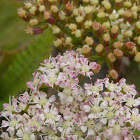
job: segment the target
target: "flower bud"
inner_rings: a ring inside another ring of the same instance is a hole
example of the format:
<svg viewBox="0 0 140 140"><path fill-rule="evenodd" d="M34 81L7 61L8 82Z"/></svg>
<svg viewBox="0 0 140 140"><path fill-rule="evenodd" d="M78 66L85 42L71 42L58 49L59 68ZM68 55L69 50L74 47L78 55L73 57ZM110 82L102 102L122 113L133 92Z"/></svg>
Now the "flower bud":
<svg viewBox="0 0 140 140"><path fill-rule="evenodd" d="M93 11L93 7L89 6L86 6L85 9L85 14L89 14Z"/></svg>
<svg viewBox="0 0 140 140"><path fill-rule="evenodd" d="M135 20L136 18L137 20L138 15L137 12L132 12L132 14Z"/></svg>
<svg viewBox="0 0 140 140"><path fill-rule="evenodd" d="M130 8L132 5L133 4L129 1L125 1L124 4L125 7Z"/></svg>
<svg viewBox="0 0 140 140"><path fill-rule="evenodd" d="M107 57L111 63L115 62L116 60L116 58L112 52L110 52L107 56Z"/></svg>
<svg viewBox="0 0 140 140"><path fill-rule="evenodd" d="M111 5L108 1L104 1L104 4L103 4L106 10L110 10L111 9Z"/></svg>
<svg viewBox="0 0 140 140"><path fill-rule="evenodd" d="M97 53L101 53L103 50L104 46L101 44L99 44L95 49L95 50Z"/></svg>
<svg viewBox="0 0 140 140"><path fill-rule="evenodd" d="M105 12L99 12L97 15L98 18L105 18L106 15Z"/></svg>
<svg viewBox="0 0 140 140"><path fill-rule="evenodd" d="M82 33L81 30L80 31L79 29L75 31L75 35L77 38L81 37Z"/></svg>
<svg viewBox="0 0 140 140"><path fill-rule="evenodd" d="M75 8L73 11L73 14L74 16L78 16L78 9Z"/></svg>
<svg viewBox="0 0 140 140"><path fill-rule="evenodd" d="M110 22L105 22L102 24L102 28L110 28Z"/></svg>
<svg viewBox="0 0 140 140"><path fill-rule="evenodd" d="M86 45L82 47L82 54L87 54L91 51L91 47L90 47L87 45Z"/></svg>
<svg viewBox="0 0 140 140"><path fill-rule="evenodd" d="M29 10L29 12L33 15L35 15L36 9L35 5L34 7L33 5Z"/></svg>
<svg viewBox="0 0 140 140"><path fill-rule="evenodd" d="M93 38L89 37L86 37L85 41L88 45L92 45L94 42Z"/></svg>
<svg viewBox="0 0 140 140"><path fill-rule="evenodd" d="M126 23L128 21L130 24L132 20L132 12L128 11L125 11L123 15L124 15L124 19Z"/></svg>
<svg viewBox="0 0 140 140"><path fill-rule="evenodd" d="M26 11L21 8L19 8L18 11L18 16L22 18L25 18L26 16Z"/></svg>
<svg viewBox="0 0 140 140"><path fill-rule="evenodd" d="M109 42L110 40L110 35L107 33L103 35L103 39L105 42Z"/></svg>
<svg viewBox="0 0 140 140"><path fill-rule="evenodd" d="M116 70L112 69L113 70L109 70L109 74L113 79L117 79L119 75L118 74Z"/></svg>
<svg viewBox="0 0 140 140"><path fill-rule="evenodd" d="M76 22L79 23L81 23L84 19L84 17L82 16L77 16L76 18Z"/></svg>
<svg viewBox="0 0 140 140"><path fill-rule="evenodd" d="M37 0L37 2L39 5L43 4L43 0Z"/></svg>
<svg viewBox="0 0 140 140"><path fill-rule="evenodd" d="M73 4L69 2L65 5L65 6L68 11L72 12L74 8Z"/></svg>
<svg viewBox="0 0 140 140"><path fill-rule="evenodd" d="M37 35L42 33L44 30L45 29L39 28L32 28L28 26L27 25L27 29L25 30L27 34L33 35Z"/></svg>
<svg viewBox="0 0 140 140"><path fill-rule="evenodd" d="M90 3L93 5L98 5L99 1L100 0L90 0Z"/></svg>
<svg viewBox="0 0 140 140"><path fill-rule="evenodd" d="M135 57L134 59L136 62L140 62L140 52L138 52Z"/></svg>
<svg viewBox="0 0 140 140"><path fill-rule="evenodd" d="M138 45L140 45L140 35L137 40Z"/></svg>
<svg viewBox="0 0 140 140"><path fill-rule="evenodd" d="M79 10L79 13L83 13L85 11L85 7L81 5L80 6L78 10Z"/></svg>
<svg viewBox="0 0 140 140"><path fill-rule="evenodd" d="M121 17L124 13L124 9L120 9L119 11L118 9L118 13Z"/></svg>
<svg viewBox="0 0 140 140"><path fill-rule="evenodd" d="M119 34L117 38L119 42L120 41L123 41L124 40L124 36L121 34Z"/></svg>
<svg viewBox="0 0 140 140"><path fill-rule="evenodd" d="M88 28L92 26L92 21L91 20L87 20L84 24L86 29L87 28Z"/></svg>
<svg viewBox="0 0 140 140"><path fill-rule="evenodd" d="M49 22L47 23L54 24L55 24L56 20L55 19L51 14L50 17L47 21Z"/></svg>
<svg viewBox="0 0 140 140"><path fill-rule="evenodd" d="M60 20L65 20L66 16L66 15L62 10L60 13L59 11L59 16Z"/></svg>
<svg viewBox="0 0 140 140"><path fill-rule="evenodd" d="M59 47L61 44L62 46L62 40L57 38L57 39L58 40L54 41L54 46Z"/></svg>
<svg viewBox="0 0 140 140"><path fill-rule="evenodd" d="M125 43L125 45L127 48L132 50L135 46L136 45L132 42L129 41Z"/></svg>
<svg viewBox="0 0 140 140"><path fill-rule="evenodd" d="M95 30L95 34L100 37L102 33L102 29L99 23L98 22L94 22L93 25L93 29Z"/></svg>
<svg viewBox="0 0 140 140"><path fill-rule="evenodd" d="M119 41L118 42L114 42L113 47L117 49L118 47L118 49L122 47L123 45L123 43Z"/></svg>
<svg viewBox="0 0 140 140"><path fill-rule="evenodd" d="M67 37L65 41L66 45L67 45L71 44L72 40L72 38L71 37Z"/></svg>
<svg viewBox="0 0 140 140"><path fill-rule="evenodd" d="M26 8L28 8L28 9L32 7L32 3L30 2L26 2L24 3Z"/></svg>
<svg viewBox="0 0 140 140"><path fill-rule="evenodd" d="M45 6L44 5L40 5L39 7L39 11L42 12L45 10Z"/></svg>
<svg viewBox="0 0 140 140"><path fill-rule="evenodd" d="M137 21L136 23L136 27L139 31L140 29L140 21Z"/></svg>
<svg viewBox="0 0 140 140"><path fill-rule="evenodd" d="M111 29L111 33L115 34L116 33L118 32L119 28L117 25L114 25Z"/></svg>
<svg viewBox="0 0 140 140"><path fill-rule="evenodd" d="M55 26L51 29L53 29L53 34L57 34L60 33L61 30L59 30L61 29L56 26Z"/></svg>
<svg viewBox="0 0 140 140"><path fill-rule="evenodd" d="M76 51L80 54L82 54L82 49L81 48L77 48Z"/></svg>
<svg viewBox="0 0 140 140"><path fill-rule="evenodd" d="M30 25L34 26L38 24L40 22L36 19L31 19L30 21Z"/></svg>
<svg viewBox="0 0 140 140"><path fill-rule="evenodd" d="M93 24L93 28L96 32L97 31L100 29L100 24L98 22L94 22Z"/></svg>
<svg viewBox="0 0 140 140"><path fill-rule="evenodd" d="M48 12L44 12L44 19L47 20L51 17L50 13Z"/></svg>
<svg viewBox="0 0 140 140"><path fill-rule="evenodd" d="M50 9L51 9L52 12L57 13L58 11L58 7L54 5L52 5Z"/></svg>
<svg viewBox="0 0 140 140"><path fill-rule="evenodd" d="M127 25L125 23L121 23L120 26L121 29L125 29L126 30L127 29Z"/></svg>
<svg viewBox="0 0 140 140"><path fill-rule="evenodd" d="M115 16L117 15L113 13L109 15L109 19L111 20L115 20L119 17Z"/></svg>
<svg viewBox="0 0 140 140"><path fill-rule="evenodd" d="M127 37L132 37L132 31L130 30L128 30L124 32L124 36Z"/></svg>
<svg viewBox="0 0 140 140"><path fill-rule="evenodd" d="M123 56L123 52L121 50L117 49L116 49L112 52L118 57L122 57Z"/></svg>
<svg viewBox="0 0 140 140"><path fill-rule="evenodd" d="M114 25L111 29L111 35L112 39L116 39L118 35L119 31L119 27L116 25Z"/></svg>
<svg viewBox="0 0 140 140"><path fill-rule="evenodd" d="M138 11L138 7L135 3L131 8L132 13L133 12L137 12Z"/></svg>
<svg viewBox="0 0 140 140"><path fill-rule="evenodd" d="M69 25L69 29L72 30L76 30L77 29L77 25L73 23L70 23Z"/></svg>
<svg viewBox="0 0 140 140"><path fill-rule="evenodd" d="M33 28L28 26L27 25L27 29L25 30L27 34L33 35Z"/></svg>

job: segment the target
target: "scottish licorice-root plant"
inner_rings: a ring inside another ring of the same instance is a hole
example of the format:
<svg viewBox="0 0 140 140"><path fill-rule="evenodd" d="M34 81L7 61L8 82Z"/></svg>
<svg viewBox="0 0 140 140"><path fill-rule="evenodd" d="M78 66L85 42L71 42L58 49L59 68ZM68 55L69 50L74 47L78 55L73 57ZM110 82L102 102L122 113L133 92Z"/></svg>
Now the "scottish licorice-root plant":
<svg viewBox="0 0 140 140"><path fill-rule="evenodd" d="M24 93L11 98L9 98L9 103L5 103L3 111L0 114L2 118L1 129L1 137L6 140L71 140L139 140L140 122L140 117L139 110L140 100L139 95L135 88L135 85L129 85L124 78L120 78L120 68L123 57L126 57L133 61L140 62L140 0L105 0L101 1L97 0L33 0L31 1L26 1L23 7L18 9L18 16L30 24L27 27L26 32L31 35L36 35L41 34L48 28L52 28L52 31L55 36L54 45L59 52L57 56L50 55L49 59L45 59L43 63L41 63L39 67L33 74L33 79L27 83L27 89ZM93 80L95 75L102 69L103 64L106 64L108 68L107 75L102 79ZM47 36L43 36L42 37L47 38Z"/></svg>

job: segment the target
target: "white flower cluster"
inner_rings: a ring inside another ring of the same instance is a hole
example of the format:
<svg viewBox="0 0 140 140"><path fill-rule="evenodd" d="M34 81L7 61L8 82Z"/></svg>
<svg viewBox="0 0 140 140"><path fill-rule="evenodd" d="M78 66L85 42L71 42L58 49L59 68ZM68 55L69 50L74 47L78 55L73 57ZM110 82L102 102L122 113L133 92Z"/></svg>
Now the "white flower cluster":
<svg viewBox="0 0 140 140"><path fill-rule="evenodd" d="M87 58L73 51L68 51L62 55L59 55L54 58L50 58L49 60L45 60L43 64L39 67L38 72L33 74L34 77L32 82L28 82L27 85L29 87L28 92L23 93L16 97L14 97L10 100L9 104L4 104L4 110L0 114L2 118L3 116L1 127L2 132L1 137L6 140L35 140L38 136L43 140L94 140L104 140L102 139L111 140L133 140L134 136L133 131L137 129L140 130L140 118L139 109L137 108L140 104L140 98L135 98L137 92L134 85L127 85L125 79L122 79L117 83L110 82L108 78L102 79L98 79L94 84L90 83L85 83L83 88L80 84L80 80L81 76L85 76L91 78L92 75L98 64L94 62L90 62ZM55 91L55 94L52 92Z"/></svg>

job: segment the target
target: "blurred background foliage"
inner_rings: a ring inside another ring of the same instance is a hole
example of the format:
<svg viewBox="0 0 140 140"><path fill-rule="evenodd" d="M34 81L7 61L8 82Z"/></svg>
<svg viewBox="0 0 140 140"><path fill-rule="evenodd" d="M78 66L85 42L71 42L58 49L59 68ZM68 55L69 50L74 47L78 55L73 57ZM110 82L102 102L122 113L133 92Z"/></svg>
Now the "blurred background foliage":
<svg viewBox="0 0 140 140"><path fill-rule="evenodd" d="M19 8L23 3L22 1L10 0L11 1L1 0L0 3L0 32L1 30L0 39L0 109L2 109L2 105L4 102L8 102L8 96L11 95L15 95L19 93L22 93L26 88L26 82L30 80L32 77L32 73L38 68L39 64L39 63L43 62L44 59L49 57L49 56L52 51L53 38L54 38L51 32L51 29L49 29L43 34L39 36L30 36L25 33L26 23L19 18L17 16L17 8Z"/></svg>
<svg viewBox="0 0 140 140"><path fill-rule="evenodd" d="M48 58L50 54L52 51L53 38L54 38L52 34L51 29L48 29L44 34L37 36L30 36L25 33L26 23L19 18L17 16L17 8L19 8L24 3L22 1L12 0L0 0L0 32L1 30L0 39L0 109L2 109L2 105L4 102L8 102L9 96L10 95L17 95L18 93L22 93L26 88L26 82L32 79L32 74L38 67L40 62L43 62L43 59ZM136 85L136 89L140 92L140 66L136 63L132 62L126 67L127 66L122 67L122 77L126 78L129 84L134 84Z"/></svg>

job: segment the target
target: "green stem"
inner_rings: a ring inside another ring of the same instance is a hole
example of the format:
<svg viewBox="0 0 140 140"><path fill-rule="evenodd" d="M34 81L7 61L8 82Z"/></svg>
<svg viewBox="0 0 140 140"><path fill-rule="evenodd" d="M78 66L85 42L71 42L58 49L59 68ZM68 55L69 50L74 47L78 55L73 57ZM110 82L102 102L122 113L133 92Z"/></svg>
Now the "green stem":
<svg viewBox="0 0 140 140"><path fill-rule="evenodd" d="M101 59L101 56L93 56L89 59L93 61L94 60Z"/></svg>
<svg viewBox="0 0 140 140"><path fill-rule="evenodd" d="M72 35L70 30L65 28L64 28L63 24L59 23L61 22L56 22L56 24L61 30L61 31L67 35L72 38L73 42L74 45L78 44L78 46L81 41L82 43L81 38L80 39L75 37L76 36Z"/></svg>
<svg viewBox="0 0 140 140"><path fill-rule="evenodd" d="M70 30L69 30L65 28L64 27L60 22L56 22L56 24L62 31L63 32L69 36L70 37L74 39L76 39L73 37L75 36L71 34Z"/></svg>

